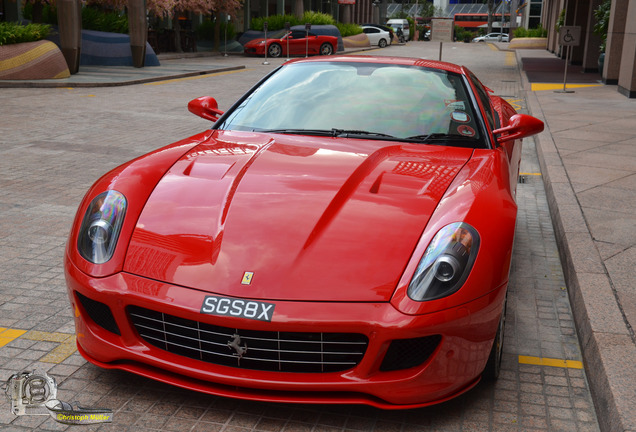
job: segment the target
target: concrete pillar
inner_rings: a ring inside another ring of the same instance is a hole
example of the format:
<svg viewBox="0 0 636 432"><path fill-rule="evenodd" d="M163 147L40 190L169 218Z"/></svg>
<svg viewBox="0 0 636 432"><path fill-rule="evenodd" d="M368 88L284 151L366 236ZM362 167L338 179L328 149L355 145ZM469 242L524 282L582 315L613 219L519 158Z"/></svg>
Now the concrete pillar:
<svg viewBox="0 0 636 432"><path fill-rule="evenodd" d="M606 52L602 77L604 83L614 85L618 83L625 32L626 27L627 11L630 0L612 0L611 5L610 21L609 26L606 47Z"/></svg>
<svg viewBox="0 0 636 432"><path fill-rule="evenodd" d="M596 20L594 16L594 12L603 1L604 0L592 0L589 5L588 13L587 26L584 42L584 55L582 64L584 72L594 72L598 70L598 59L600 55L600 51L601 37L595 34L593 30Z"/></svg>
<svg viewBox="0 0 636 432"><path fill-rule="evenodd" d="M551 52L558 52L559 47L558 42L558 33L552 30L557 24L561 12L565 7L565 0L546 0L544 4L544 10L543 27L549 30L548 35L547 50Z"/></svg>
<svg viewBox="0 0 636 432"><path fill-rule="evenodd" d="M630 98L636 98L636 2L630 0L625 14L626 18L626 25L622 49L622 54L620 60L620 68L618 82L618 91L622 94Z"/></svg>
<svg viewBox="0 0 636 432"><path fill-rule="evenodd" d="M128 0L128 14L130 41L133 63L134 67L140 68L144 67L145 61L147 36L148 32L147 27L146 8L146 4L145 0Z"/></svg>
<svg viewBox="0 0 636 432"><path fill-rule="evenodd" d="M582 65L583 61L585 46L583 42L587 36L588 26L588 18L589 14L590 0L581 0L577 1L570 2L570 7L574 8L574 21L569 25L579 26L581 29L581 42L578 46L572 47L571 60L571 64L578 65Z"/></svg>
<svg viewBox="0 0 636 432"><path fill-rule="evenodd" d="M81 44L81 3L77 0L58 0L57 4L58 16L58 22L61 50L64 56L71 74L75 74L79 71Z"/></svg>

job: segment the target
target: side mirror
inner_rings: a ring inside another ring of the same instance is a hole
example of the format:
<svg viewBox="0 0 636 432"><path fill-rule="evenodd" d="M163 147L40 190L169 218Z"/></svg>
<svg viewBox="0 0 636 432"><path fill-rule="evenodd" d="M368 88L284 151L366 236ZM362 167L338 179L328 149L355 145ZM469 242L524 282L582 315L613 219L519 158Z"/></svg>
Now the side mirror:
<svg viewBox="0 0 636 432"><path fill-rule="evenodd" d="M188 110L194 114L207 120L216 122L223 113L224 112L219 110L217 102L214 98L207 96L191 100L188 104Z"/></svg>
<svg viewBox="0 0 636 432"><path fill-rule="evenodd" d="M498 141L500 144L506 142L531 136L539 133L544 130L544 123L540 120L531 116L523 114L516 114L511 117L509 125L505 127L493 131L493 134L498 136Z"/></svg>

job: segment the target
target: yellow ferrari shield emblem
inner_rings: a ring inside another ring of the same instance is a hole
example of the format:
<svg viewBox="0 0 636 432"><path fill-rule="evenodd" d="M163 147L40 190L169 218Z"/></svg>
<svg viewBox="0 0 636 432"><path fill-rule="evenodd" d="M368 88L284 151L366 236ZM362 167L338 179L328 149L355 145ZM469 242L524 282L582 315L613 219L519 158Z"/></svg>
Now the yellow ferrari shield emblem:
<svg viewBox="0 0 636 432"><path fill-rule="evenodd" d="M252 272L245 272L242 279L241 284L244 285L249 285L251 284L254 273Z"/></svg>

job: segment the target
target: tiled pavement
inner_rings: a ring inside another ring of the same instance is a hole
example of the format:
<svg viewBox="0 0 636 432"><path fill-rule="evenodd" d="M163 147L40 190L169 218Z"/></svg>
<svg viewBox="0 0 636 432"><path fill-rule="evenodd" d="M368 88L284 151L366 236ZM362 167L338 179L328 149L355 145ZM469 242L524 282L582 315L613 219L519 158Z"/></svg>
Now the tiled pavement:
<svg viewBox="0 0 636 432"><path fill-rule="evenodd" d="M2 121L0 125L0 379L18 371L36 369L50 374L59 382L58 399L87 406L113 409L114 424L74 427L79 430L272 431L569 431L595 431L599 429L584 370L577 367L582 361L533 140L524 142L523 183L518 184L519 216L511 277L502 377L494 384L483 383L459 398L439 406L407 411L383 411L367 407L264 404L220 398L179 389L122 372L102 370L85 362L77 352L68 352L73 333L72 318L66 295L61 263L66 236L76 207L87 187L102 173L128 159L204 128L207 123L184 112L187 101L203 94L218 96L222 110L269 69L257 59L214 59L212 63L247 63L244 71L179 80L164 84L115 88L75 89L1 89ZM483 45L452 44L444 52L444 60L467 64L488 86L525 110L524 95L515 56ZM0 404L0 430L65 430L69 427L45 417L12 415L7 404ZM437 51L431 45L412 43L379 53L437 58ZM189 65L211 63L211 59L191 59Z"/></svg>

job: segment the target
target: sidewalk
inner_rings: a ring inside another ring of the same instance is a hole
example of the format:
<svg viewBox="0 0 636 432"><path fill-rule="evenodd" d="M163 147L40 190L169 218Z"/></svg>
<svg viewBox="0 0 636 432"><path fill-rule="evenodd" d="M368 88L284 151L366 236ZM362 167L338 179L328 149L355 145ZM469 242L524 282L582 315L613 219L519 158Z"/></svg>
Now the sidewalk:
<svg viewBox="0 0 636 432"><path fill-rule="evenodd" d="M618 93L615 86L600 85L598 74L583 74L575 68L569 68L567 80L573 93L554 92L555 87L562 90L564 62L545 50L518 50L517 56L531 114L545 121L546 129L538 137L537 147L548 200L587 372L601 428L605 431L636 431L636 351L634 330L636 319L636 100L626 98ZM557 82L558 86L544 85Z"/></svg>
<svg viewBox="0 0 636 432"><path fill-rule="evenodd" d="M170 55L158 56L162 65L142 68L136 68L128 66L81 66L80 72L63 79L39 80L0 80L0 88L53 88L76 87L105 87L122 86L147 83L167 79L182 78L241 69L246 68L241 64L243 56L234 56L236 66L229 66L223 62L215 61L223 58L220 54L208 55L184 55L180 57ZM207 60L202 63L201 59Z"/></svg>

